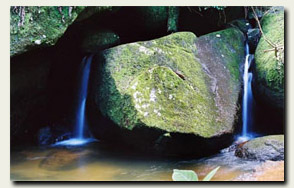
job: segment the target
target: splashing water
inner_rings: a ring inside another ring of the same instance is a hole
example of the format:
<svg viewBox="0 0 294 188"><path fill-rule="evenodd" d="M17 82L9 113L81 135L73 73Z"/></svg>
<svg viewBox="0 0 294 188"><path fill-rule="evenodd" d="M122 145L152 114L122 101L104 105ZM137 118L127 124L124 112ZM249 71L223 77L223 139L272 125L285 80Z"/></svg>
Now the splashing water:
<svg viewBox="0 0 294 188"><path fill-rule="evenodd" d="M90 69L93 56L89 56L91 57L87 57L83 58L80 69L80 85L78 93L78 106L76 114L75 136L75 137L68 140L61 141L54 144L55 146L64 145L70 145L74 146L75 145L82 145L91 142L95 141L95 139L91 138L85 138L85 132L84 134L86 120L85 122L85 113L86 101L88 90L88 84L90 72Z"/></svg>

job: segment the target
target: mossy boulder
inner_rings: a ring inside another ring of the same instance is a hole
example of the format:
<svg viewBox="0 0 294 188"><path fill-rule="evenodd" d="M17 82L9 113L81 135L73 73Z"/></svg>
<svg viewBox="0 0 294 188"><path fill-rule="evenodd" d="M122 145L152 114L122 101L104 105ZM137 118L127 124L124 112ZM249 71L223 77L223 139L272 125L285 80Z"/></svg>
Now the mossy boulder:
<svg viewBox="0 0 294 188"><path fill-rule="evenodd" d="M204 50L203 42L197 43L197 38L193 33L187 32L174 33L165 37L149 41L132 43L119 46L103 51L96 59L96 65L92 71L95 77L93 83L90 95L92 99L92 108L96 108L101 112L102 116L109 118L112 122L123 130L129 132L148 129L149 135L152 131L157 133L149 136L150 138L156 136L152 143L160 144L161 136L169 134L188 134L196 137L207 138L217 137L228 133L232 133L234 129L234 114L236 114L238 97L240 89L239 70L239 63L242 61L244 52L243 43L243 37L242 33L234 29L230 29L219 32L224 37L220 39L213 34L209 37L205 38L206 42L213 40L217 40L216 45L221 45L225 50L221 52L224 57L218 53L219 49L215 48L211 49L210 55L220 55L220 67L213 62L211 67L208 59L202 60L202 52L198 53L198 48ZM226 83L221 84L215 81L216 76L214 71L224 71L222 75L226 77ZM231 96L224 99L229 101L224 102L219 98L228 91ZM226 115L226 108L231 108ZM235 38L231 41L231 33ZM222 94L220 90L228 90ZM221 106L229 103L229 107ZM215 70L213 66L218 67ZM223 117L227 115L230 117Z"/></svg>
<svg viewBox="0 0 294 188"><path fill-rule="evenodd" d="M138 17L138 26L143 28L146 29L146 32L154 32L159 29L166 29L164 30L173 32L177 30L179 11L178 7L172 7L174 6L169 7L165 6L152 6L148 7L136 7L135 9L135 13Z"/></svg>
<svg viewBox="0 0 294 188"><path fill-rule="evenodd" d="M284 135L270 135L272 136L267 136L256 138L245 143L238 147L235 152L235 155L239 157L244 158L258 160L264 161L267 160L271 160L275 161L280 160L284 160Z"/></svg>
<svg viewBox="0 0 294 188"><path fill-rule="evenodd" d="M255 94L263 103L267 105L275 108L281 111L284 109L284 51L282 50L278 51L276 54L274 50L270 50L273 48L265 39L266 38L272 42L272 43L284 46L284 11L282 7L273 7L268 13L264 15L261 21L261 25L264 33L259 42L255 54L255 59L256 63L255 74L254 86Z"/></svg>
<svg viewBox="0 0 294 188"><path fill-rule="evenodd" d="M77 17L84 7L45 7L47 6L41 7L34 6L26 7L18 7L12 6L10 12L10 55L13 56L20 54L32 49L41 47L54 45L57 41L64 33L68 27Z"/></svg>
<svg viewBox="0 0 294 188"><path fill-rule="evenodd" d="M118 35L112 31L111 30L103 29L88 29L83 35L83 37L81 45L81 51L88 53L95 53L99 51L100 50L112 47L119 44L120 43L120 39Z"/></svg>
<svg viewBox="0 0 294 188"><path fill-rule="evenodd" d="M205 6L207 7L199 6L184 6L179 8L180 10L178 31L190 31L199 36L223 29L227 26L227 24L234 20L244 18L244 8L236 6L229 6L225 7L221 6Z"/></svg>
<svg viewBox="0 0 294 188"><path fill-rule="evenodd" d="M244 33L248 33L247 32L250 28L251 27L248 21L249 20L243 19L236 19L238 20L234 20L227 24L227 27L235 27L237 28Z"/></svg>
<svg viewBox="0 0 294 188"><path fill-rule="evenodd" d="M136 7L135 11L136 10L139 21L138 24L142 25L142 26L150 31L154 31L154 29L161 28L162 26L166 26L168 17L168 7L162 6L154 6L152 7Z"/></svg>

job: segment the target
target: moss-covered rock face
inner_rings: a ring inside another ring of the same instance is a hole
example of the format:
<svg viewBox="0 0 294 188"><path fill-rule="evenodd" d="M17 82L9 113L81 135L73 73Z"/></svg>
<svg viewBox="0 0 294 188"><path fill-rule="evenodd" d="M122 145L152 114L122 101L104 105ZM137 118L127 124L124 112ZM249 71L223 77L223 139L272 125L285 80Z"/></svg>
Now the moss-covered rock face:
<svg viewBox="0 0 294 188"><path fill-rule="evenodd" d="M194 33L198 36L204 35L209 33L223 29L227 24L234 20L244 18L244 7L230 6L225 7L217 6L206 7L196 6L190 6L188 7L184 6L180 7L179 22L179 31L190 31Z"/></svg>
<svg viewBox="0 0 294 188"><path fill-rule="evenodd" d="M274 160L272 161L280 160L284 160L284 135L273 135L269 136L266 136L257 138L249 141L242 145L238 147L234 155L244 158L259 160L263 161L268 160Z"/></svg>
<svg viewBox="0 0 294 188"><path fill-rule="evenodd" d="M240 66L244 61L244 42L245 38L241 31L237 29L231 28L228 29L212 33L199 37L196 43L197 45L197 55L202 65L203 70L208 77L208 81L207 85L209 86L210 93L212 93L214 102L217 108L217 118L221 125L223 129L227 131L232 129L232 127L237 118L237 113L239 108L237 105L240 92L241 88L240 79Z"/></svg>
<svg viewBox="0 0 294 188"><path fill-rule="evenodd" d="M115 12L119 10L120 8L121 7L105 6L88 6L90 7L86 7L81 13L82 14L79 14L76 20L78 22L85 20L89 18L94 15L99 14L97 15L104 14Z"/></svg>
<svg viewBox="0 0 294 188"><path fill-rule="evenodd" d="M173 32L177 31L178 27L179 8L177 7L169 6L171 7L163 6L149 6L147 7L136 7L134 10L134 15L138 18L135 18L138 23L137 22L136 26L142 28L147 32L156 32L160 31Z"/></svg>
<svg viewBox="0 0 294 188"><path fill-rule="evenodd" d="M197 39L194 34L187 32L176 33L156 40L126 44L106 50L102 54L100 58L101 63L100 70L93 70L96 76L100 77L98 82L94 82L92 97L103 115L107 117L120 127L130 130L135 128L146 127L153 128L164 132L179 133L187 133L206 138L233 132L234 113L236 113L237 96L240 89L239 78L239 64L241 61L244 53L243 49L243 40L241 32L234 29L230 29L219 32L223 38L218 38L218 33L213 34L196 43ZM221 65L216 69L210 67L207 59L202 62L202 52L197 56L197 46L204 50L203 41L212 43L217 39L216 48L210 49L210 55L219 56L225 60L220 61ZM226 78L225 84L220 84L214 81L215 71L223 71ZM223 103L220 98L222 94L219 90L227 90L230 94L225 100L230 99ZM229 104L230 111L227 113L233 113L228 117L224 117L226 109L222 104ZM235 40L231 40L234 35ZM219 54L215 51L220 51Z"/></svg>
<svg viewBox="0 0 294 188"><path fill-rule="evenodd" d="M248 21L249 20L243 19L236 19L238 20L234 20L227 24L227 27L235 27L237 28L244 33L247 33L248 29L250 29L250 25Z"/></svg>
<svg viewBox="0 0 294 188"><path fill-rule="evenodd" d="M138 16L139 16L139 25L149 30L150 31L155 31L157 28L166 27L168 18L168 13L169 7L161 6L155 6L153 7L136 7L136 11Z"/></svg>
<svg viewBox="0 0 294 188"><path fill-rule="evenodd" d="M27 51L33 48L44 46L50 46L55 44L57 40L61 37L66 30L69 25L75 20L78 15L85 7L40 7L34 6L36 7L11 7L10 16L10 55L13 56Z"/></svg>
<svg viewBox="0 0 294 188"><path fill-rule="evenodd" d="M257 95L266 104L281 110L284 108L284 51L280 52L275 57L275 51L266 51L274 48L266 42L265 37L274 43L280 45L284 45L284 11L282 7L274 7L262 18L261 23L263 31L265 36L261 36L260 42L259 42L255 53L256 67L256 79L254 82L254 87Z"/></svg>
<svg viewBox="0 0 294 188"><path fill-rule="evenodd" d="M99 51L100 50L115 46L116 45L117 45L120 43L120 39L118 35L115 33L109 30L103 29L105 30L101 29L97 30L93 29L85 32L82 41L81 48L83 52L90 53L95 53Z"/></svg>

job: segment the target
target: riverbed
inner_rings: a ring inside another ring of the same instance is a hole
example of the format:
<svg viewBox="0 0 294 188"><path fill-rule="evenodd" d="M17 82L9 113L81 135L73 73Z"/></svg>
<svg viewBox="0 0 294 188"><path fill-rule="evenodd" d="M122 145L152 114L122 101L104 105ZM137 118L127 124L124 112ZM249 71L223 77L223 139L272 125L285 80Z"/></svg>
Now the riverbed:
<svg viewBox="0 0 294 188"><path fill-rule="evenodd" d="M207 173L218 166L221 167L211 181L225 181L256 180L251 176L256 176L256 170L265 165L260 162L241 159L234 156L234 152L227 149L223 150L218 154L208 157L200 159L175 159L152 157L130 152L123 151L123 149L116 148L97 142L85 146L77 147L29 147L14 149L11 152L11 180L16 181L32 181L36 180L47 181L172 181L172 175L173 169L185 169L194 170L198 175L200 180L204 178ZM278 179L284 179L284 175ZM283 172L284 167L279 170Z"/></svg>

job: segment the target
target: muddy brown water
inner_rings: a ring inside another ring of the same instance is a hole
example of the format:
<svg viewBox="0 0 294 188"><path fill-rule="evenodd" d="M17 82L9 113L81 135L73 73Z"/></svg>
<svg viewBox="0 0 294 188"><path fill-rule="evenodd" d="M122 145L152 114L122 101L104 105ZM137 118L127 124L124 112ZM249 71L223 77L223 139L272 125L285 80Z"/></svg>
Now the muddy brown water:
<svg viewBox="0 0 294 188"><path fill-rule="evenodd" d="M28 147L15 149L11 151L11 162L10 175L12 181L64 181L172 181L172 175L173 169L185 169L194 170L198 175L201 181L207 173L218 166L221 167L211 181L235 181L233 180L243 181L242 177L256 172L256 168L263 164L260 162L246 160L235 157L233 152L223 151L216 155L205 158L187 160L162 158L160 159L151 157L151 158L136 154L124 152L114 148L109 148L109 146L102 146L100 142L81 147L48 147L44 148Z"/></svg>

